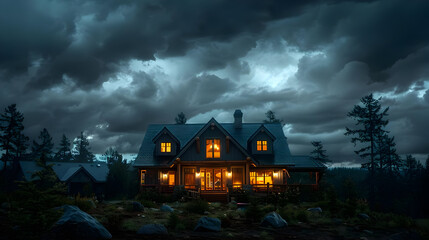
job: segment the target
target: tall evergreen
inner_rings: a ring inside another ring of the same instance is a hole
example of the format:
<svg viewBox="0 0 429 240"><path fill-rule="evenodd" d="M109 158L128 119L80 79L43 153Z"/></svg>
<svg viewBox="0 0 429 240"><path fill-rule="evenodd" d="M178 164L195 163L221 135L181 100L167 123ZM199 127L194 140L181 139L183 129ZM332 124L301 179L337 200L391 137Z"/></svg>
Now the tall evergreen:
<svg viewBox="0 0 429 240"><path fill-rule="evenodd" d="M315 148L310 154L311 158L317 161L321 162L325 164L329 162L332 162L328 157L326 154L326 150L324 149L323 148L323 143L322 145L321 141L312 141L311 143Z"/></svg>
<svg viewBox="0 0 429 240"><path fill-rule="evenodd" d="M85 137L82 131L81 134L75 139L74 144L78 153L76 156L74 156L75 161L80 162L93 162L95 157L90 151L89 142L86 136Z"/></svg>
<svg viewBox="0 0 429 240"><path fill-rule="evenodd" d="M63 134L62 137L61 142L60 142L58 151L55 153L55 157L56 161L63 161L68 162L66 161L71 161L72 157L71 150L71 143L69 139Z"/></svg>
<svg viewBox="0 0 429 240"><path fill-rule="evenodd" d="M38 138L40 139L41 143L39 143L33 140L32 152L35 159L39 158L43 155L47 160L51 160L52 156L52 151L54 144L52 141L52 138L46 128L43 128Z"/></svg>
<svg viewBox="0 0 429 240"><path fill-rule="evenodd" d="M400 169L402 165L402 161L396 151L396 144L394 138L395 137L390 137L386 134L384 134L381 138L378 144L379 162L380 162L379 167L381 171L386 172L390 175L399 175Z"/></svg>
<svg viewBox="0 0 429 240"><path fill-rule="evenodd" d="M187 119L184 113L182 112L180 112L175 119L176 124L186 124L187 120Z"/></svg>
<svg viewBox="0 0 429 240"><path fill-rule="evenodd" d="M110 147L105 151L104 155L106 158L108 164L112 164L114 162L118 161L122 161L122 155L117 152L117 150L111 147Z"/></svg>
<svg viewBox="0 0 429 240"><path fill-rule="evenodd" d="M28 143L29 138L22 133L24 129L23 121L24 119L23 114L18 111L15 103L7 107L4 112L0 117L0 129L1 133L0 138L0 147L4 152L2 155L1 159L4 163L4 169L6 169L7 163L9 161L18 160L28 147Z"/></svg>
<svg viewBox="0 0 429 240"><path fill-rule="evenodd" d="M348 112L347 116L355 120L357 128L353 129L346 127L346 136L352 136L351 142L363 147L354 152L367 162L361 165L363 168L367 168L369 171L369 199L372 204L375 199L375 172L380 163L376 161L378 153L377 148L377 137L383 135L388 132L384 128L389 122L383 118L388 115L387 112L389 108L382 110L379 101L382 98L375 99L372 94L364 97L360 100L363 106L355 105L352 111Z"/></svg>
<svg viewBox="0 0 429 240"><path fill-rule="evenodd" d="M266 123L282 123L283 121L284 120L277 119L275 114L276 113L271 110L270 110L266 112L265 115L267 119L262 122Z"/></svg>

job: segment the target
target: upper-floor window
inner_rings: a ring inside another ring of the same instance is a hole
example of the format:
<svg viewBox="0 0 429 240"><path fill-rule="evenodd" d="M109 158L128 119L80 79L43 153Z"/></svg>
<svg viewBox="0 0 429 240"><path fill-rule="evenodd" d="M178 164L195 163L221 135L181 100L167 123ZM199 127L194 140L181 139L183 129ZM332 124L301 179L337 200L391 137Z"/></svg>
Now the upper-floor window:
<svg viewBox="0 0 429 240"><path fill-rule="evenodd" d="M167 153L171 152L171 142L162 142L161 145L161 152L164 152L162 153L167 152Z"/></svg>
<svg viewBox="0 0 429 240"><path fill-rule="evenodd" d="M220 158L220 139L207 139L206 142L206 158Z"/></svg>
<svg viewBox="0 0 429 240"><path fill-rule="evenodd" d="M267 151L267 141L257 141L257 151Z"/></svg>

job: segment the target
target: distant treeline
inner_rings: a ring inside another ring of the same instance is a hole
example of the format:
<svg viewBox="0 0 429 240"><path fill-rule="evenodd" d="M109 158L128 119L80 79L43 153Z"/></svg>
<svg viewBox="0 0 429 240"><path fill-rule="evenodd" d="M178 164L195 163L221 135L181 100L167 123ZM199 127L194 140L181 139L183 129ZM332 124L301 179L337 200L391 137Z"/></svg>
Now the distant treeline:
<svg viewBox="0 0 429 240"><path fill-rule="evenodd" d="M375 197L371 205L374 210L386 212L390 212L415 217L429 217L429 195L428 191L429 175L429 168L428 164L424 167L420 164L415 164L401 170L399 175L392 177L382 174L375 175ZM359 200L364 201L368 201L369 193L369 180L368 175L369 173L367 169L352 168L333 168L328 169L321 182L321 191L329 192L330 191L334 193L338 199L346 202Z"/></svg>

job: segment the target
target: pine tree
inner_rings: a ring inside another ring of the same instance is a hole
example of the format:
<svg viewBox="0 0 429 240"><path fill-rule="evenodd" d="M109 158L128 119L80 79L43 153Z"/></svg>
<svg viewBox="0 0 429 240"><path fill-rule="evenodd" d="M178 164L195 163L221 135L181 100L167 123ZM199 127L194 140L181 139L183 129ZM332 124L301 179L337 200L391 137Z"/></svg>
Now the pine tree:
<svg viewBox="0 0 429 240"><path fill-rule="evenodd" d="M74 144L75 145L78 152L78 153L79 154L74 157L77 162L93 162L95 157L89 150L90 150L89 145L89 140L88 142L86 135L85 137L82 131L81 134L75 139Z"/></svg>
<svg viewBox="0 0 429 240"><path fill-rule="evenodd" d="M175 119L176 124L186 124L187 120L187 119L184 113L182 112L180 112Z"/></svg>
<svg viewBox="0 0 429 240"><path fill-rule="evenodd" d="M45 157L48 161L51 160L52 156L52 151L54 144L52 141L52 138L46 128L43 128L43 129L40 133L39 137L38 137L41 141L41 143L37 143L37 142L33 140L33 144L32 149L33 155L36 159L42 157L40 156L45 155Z"/></svg>
<svg viewBox="0 0 429 240"><path fill-rule="evenodd" d="M406 158L405 163L403 167L405 178L406 180L410 182L410 183L414 181L418 175L423 169L423 165L418 161L417 162L416 158L411 155L407 155Z"/></svg>
<svg viewBox="0 0 429 240"><path fill-rule="evenodd" d="M321 141L312 141L311 143L315 148L310 154L312 159L316 160L317 161L321 162L325 164L332 161L328 159L328 157L326 154L326 150L323 149L323 145L322 145Z"/></svg>
<svg viewBox="0 0 429 240"><path fill-rule="evenodd" d="M23 122L24 118L22 113L18 112L16 108L16 104L12 104L6 108L3 114L1 114L0 121L0 128L1 132L0 139L0 147L4 152L2 155L1 159L4 163L4 169L6 169L7 163L9 161L18 160L28 147L28 140L30 139L21 132L24 130Z"/></svg>
<svg viewBox="0 0 429 240"><path fill-rule="evenodd" d="M265 113L267 119L262 122L267 123L282 123L283 121L284 120L277 119L275 115L275 114L276 113L271 110L270 110Z"/></svg>
<svg viewBox="0 0 429 240"><path fill-rule="evenodd" d="M401 159L397 153L396 152L396 144L394 140L394 137L390 137L386 134L385 134L380 137L379 138L377 145L377 151L379 154L379 156L377 160L379 163L379 168L382 172L386 170L389 175L399 175L400 169L402 165L402 163Z"/></svg>
<svg viewBox="0 0 429 240"><path fill-rule="evenodd" d="M72 160L71 147L70 149L71 143L70 141L63 133L62 138L59 147L58 151L55 155L55 159L58 161L66 161L64 162L70 161Z"/></svg>
<svg viewBox="0 0 429 240"><path fill-rule="evenodd" d="M354 152L357 154L363 159L368 159L366 163L362 164L362 167L369 169L369 201L374 204L375 196L375 172L380 163L376 161L378 153L377 150L377 136L381 136L388 132L384 128L389 122L383 118L388 115L387 112L390 108L387 108L382 111L379 101L382 98L374 99L372 94L364 97L360 100L363 105L363 107L359 105L355 105L352 111L346 114L347 116L357 121L356 126L361 127L356 129L351 129L346 126L346 136L353 135L351 142L355 144L359 143L364 147Z"/></svg>
<svg viewBox="0 0 429 240"><path fill-rule="evenodd" d="M112 164L114 162L118 161L122 161L122 155L117 152L118 151L111 147L109 147L105 152L104 157L105 155L108 164Z"/></svg>

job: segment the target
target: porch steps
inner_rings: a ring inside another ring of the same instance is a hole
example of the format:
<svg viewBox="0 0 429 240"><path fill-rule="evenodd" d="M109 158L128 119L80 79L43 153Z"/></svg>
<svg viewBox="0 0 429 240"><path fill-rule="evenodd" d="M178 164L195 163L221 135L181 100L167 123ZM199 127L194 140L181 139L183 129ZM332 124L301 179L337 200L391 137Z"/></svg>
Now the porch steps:
<svg viewBox="0 0 429 240"><path fill-rule="evenodd" d="M227 203L228 201L227 193L201 193L200 196L200 198L205 200L209 202L216 202Z"/></svg>

